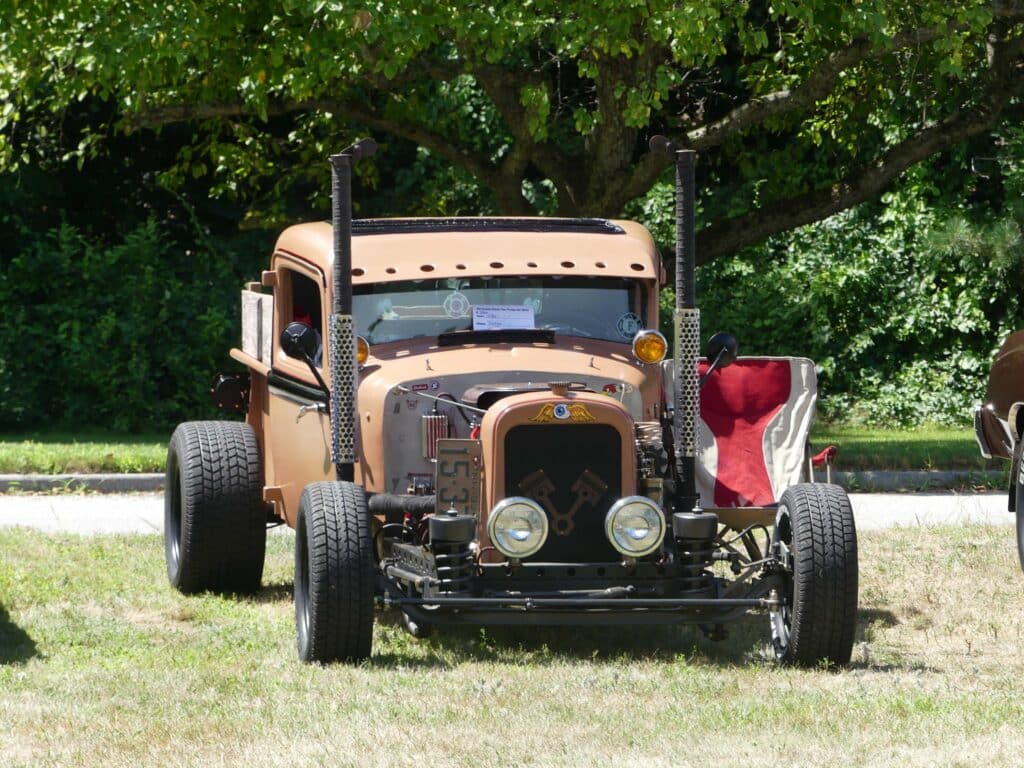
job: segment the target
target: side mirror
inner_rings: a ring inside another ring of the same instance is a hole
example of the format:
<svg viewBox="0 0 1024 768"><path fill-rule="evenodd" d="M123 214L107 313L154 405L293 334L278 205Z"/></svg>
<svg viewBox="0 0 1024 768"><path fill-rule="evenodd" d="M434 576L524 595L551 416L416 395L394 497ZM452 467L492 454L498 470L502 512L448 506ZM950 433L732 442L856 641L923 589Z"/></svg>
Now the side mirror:
<svg viewBox="0 0 1024 768"><path fill-rule="evenodd" d="M289 324L282 333L280 340L281 347L287 355L304 361L323 392L327 395L329 409L329 402L330 392L320 373L316 368L315 359L320 350L321 340L320 335L311 325L297 321Z"/></svg>
<svg viewBox="0 0 1024 768"><path fill-rule="evenodd" d="M320 343L317 332L308 324L301 322L292 322L282 332L280 343L284 352L290 356L304 361L312 365Z"/></svg>
<svg viewBox="0 0 1024 768"><path fill-rule="evenodd" d="M707 357L715 369L727 367L735 361L738 355L738 341L732 334L725 332L717 332L709 339L707 347Z"/></svg>
<svg viewBox="0 0 1024 768"><path fill-rule="evenodd" d="M698 387L702 388L714 371L731 365L736 359L738 355L738 342L734 336L726 332L718 332L713 335L708 343L706 356L710 363L707 370L698 383Z"/></svg>

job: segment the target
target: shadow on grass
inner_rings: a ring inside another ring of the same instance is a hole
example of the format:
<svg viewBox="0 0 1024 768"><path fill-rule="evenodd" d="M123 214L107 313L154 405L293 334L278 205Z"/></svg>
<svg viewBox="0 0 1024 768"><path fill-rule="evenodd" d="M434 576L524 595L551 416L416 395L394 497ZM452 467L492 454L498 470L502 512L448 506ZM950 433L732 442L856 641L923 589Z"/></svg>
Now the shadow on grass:
<svg viewBox="0 0 1024 768"><path fill-rule="evenodd" d="M376 667L450 668L469 662L559 664L587 661L659 661L722 666L762 664L775 665L767 615L752 614L725 626L725 638L713 641L695 625L616 627L595 627L461 626L436 628L431 637L421 640L405 639L415 650L403 650L403 643L391 644L373 656L371 664ZM917 661L879 663L863 656L864 637L869 628L892 627L900 623L894 612L884 609L862 609L858 613L853 654L849 665L833 668L833 672L856 669L887 673L933 670ZM401 633L399 612L395 610L377 612L377 622Z"/></svg>
<svg viewBox="0 0 1024 768"><path fill-rule="evenodd" d="M293 599L293 583L289 581L263 585L259 591L250 598L255 602L262 604L267 604L281 602L291 602Z"/></svg>
<svg viewBox="0 0 1024 768"><path fill-rule="evenodd" d="M897 626L900 622L894 613L887 609L867 609L861 608L858 612L858 631L856 635L858 639L862 638L867 627L872 625L884 628L891 628Z"/></svg>
<svg viewBox="0 0 1024 768"><path fill-rule="evenodd" d="M878 629L890 629L899 625L901 621L892 610L878 608L861 608L859 612L852 656L848 669L886 673L925 672L940 672L937 668L923 663L912 658L899 662L879 662L871 658L870 641L874 631Z"/></svg>
<svg viewBox="0 0 1024 768"><path fill-rule="evenodd" d="M12 621L6 609L0 604L0 665L24 663L38 654L36 644L28 634L19 626Z"/></svg>
<svg viewBox="0 0 1024 768"><path fill-rule="evenodd" d="M681 659L716 664L745 664L769 657L765 654L769 637L767 618L754 616L728 625L724 640L712 641L698 627L689 625L665 626L556 627L516 626L457 626L436 628L428 639L406 641L419 647L417 651L405 652L400 648L373 655L371 665L382 667L418 667L449 668L467 662L561 664L582 661L656 661L675 662ZM376 615L380 623L401 633L399 611L383 611Z"/></svg>
<svg viewBox="0 0 1024 768"><path fill-rule="evenodd" d="M536 626L486 626L466 625L434 627L430 636L415 640L404 633L399 610L377 608L374 621L399 639L379 645L370 662L373 667L448 669L470 662L558 664L586 661L652 661L700 663L715 665L744 665L774 662L768 615L752 614L724 626L724 638L712 641L697 625L585 626L552 627ZM929 671L917 662L879 664L861 659L858 649L873 628L891 628L901 623L895 613L885 608L861 608L858 612L853 655L849 668L885 672ZM259 603L292 602L293 586L290 581L265 585L253 599Z"/></svg>

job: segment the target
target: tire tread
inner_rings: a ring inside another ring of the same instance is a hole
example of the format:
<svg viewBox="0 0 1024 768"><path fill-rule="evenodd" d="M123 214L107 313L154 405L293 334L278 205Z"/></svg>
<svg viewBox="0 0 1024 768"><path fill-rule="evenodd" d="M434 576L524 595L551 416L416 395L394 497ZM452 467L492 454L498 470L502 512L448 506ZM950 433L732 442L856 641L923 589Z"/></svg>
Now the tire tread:
<svg viewBox="0 0 1024 768"><path fill-rule="evenodd" d="M372 555L372 540L369 515L363 490L355 484L346 482L318 482L305 487L300 501L299 513L305 524L309 562L309 587L310 621L308 648L298 648L303 660L324 663L337 661L360 662L371 655L374 613L373 594L375 571Z"/></svg>
<svg viewBox="0 0 1024 768"><path fill-rule="evenodd" d="M262 499L263 476L258 443L252 427L242 422L200 421L181 423L172 435L168 455L168 484L174 481L172 470L173 462L177 462L180 474L181 529L179 546L180 557L175 571L168 555L168 575L179 590L186 593L207 591L249 593L259 590L265 558L267 507ZM172 494L168 491L166 504L170 505Z"/></svg>
<svg viewBox="0 0 1024 768"><path fill-rule="evenodd" d="M790 645L784 660L801 666L842 665L850 661L857 623L858 581L857 538L852 510L847 493L837 486L824 484L800 484L787 489L780 501L790 512L794 548L792 621Z"/></svg>

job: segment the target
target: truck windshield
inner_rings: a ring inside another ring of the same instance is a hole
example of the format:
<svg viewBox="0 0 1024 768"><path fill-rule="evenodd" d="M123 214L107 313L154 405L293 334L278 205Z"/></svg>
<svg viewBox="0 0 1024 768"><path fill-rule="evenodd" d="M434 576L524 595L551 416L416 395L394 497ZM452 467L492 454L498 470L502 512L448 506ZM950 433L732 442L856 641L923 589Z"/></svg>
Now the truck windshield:
<svg viewBox="0 0 1024 768"><path fill-rule="evenodd" d="M615 278L545 276L541 277L481 277L429 279L354 286L353 313L359 334L373 345L422 337L436 337L443 333L473 329L473 306L486 305L493 308L499 317L514 316L520 323L532 315L532 328L553 330L558 334L623 342L629 342L642 326L643 307L638 306L642 292L634 280Z"/></svg>

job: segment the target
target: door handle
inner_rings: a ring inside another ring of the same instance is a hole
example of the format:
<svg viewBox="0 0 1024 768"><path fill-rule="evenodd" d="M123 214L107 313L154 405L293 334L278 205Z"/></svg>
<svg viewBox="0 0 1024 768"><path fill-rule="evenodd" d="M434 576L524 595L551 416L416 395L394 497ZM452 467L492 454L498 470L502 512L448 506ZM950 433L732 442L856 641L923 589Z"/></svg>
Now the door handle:
<svg viewBox="0 0 1024 768"><path fill-rule="evenodd" d="M326 404L322 403L315 403L301 406L298 410L296 418L296 423L310 411L315 411L319 413L326 413Z"/></svg>

